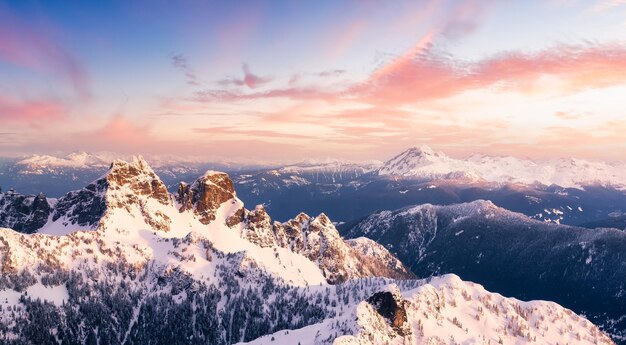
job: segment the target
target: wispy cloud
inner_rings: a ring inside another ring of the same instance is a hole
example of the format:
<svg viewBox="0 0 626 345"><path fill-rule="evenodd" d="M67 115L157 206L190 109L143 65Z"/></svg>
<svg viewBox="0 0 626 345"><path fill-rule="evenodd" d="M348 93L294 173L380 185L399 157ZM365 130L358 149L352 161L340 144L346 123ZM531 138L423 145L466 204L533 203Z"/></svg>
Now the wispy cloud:
<svg viewBox="0 0 626 345"><path fill-rule="evenodd" d="M182 54L174 54L170 56L170 58L173 66L181 71L184 75L188 84L194 86L198 86L202 85L197 75L191 67L189 66L187 58Z"/></svg>
<svg viewBox="0 0 626 345"><path fill-rule="evenodd" d="M555 83L552 92L571 93L593 88L599 88L626 83L626 46L621 44L601 44L590 42L574 45L559 44L539 52L529 53L514 51L501 53L478 61L470 62L458 59L437 51L432 44L432 35L428 34L407 53L394 58L374 71L366 81L349 86L341 92L328 91L310 87L306 88L288 87L271 89L260 92L252 92L224 90L209 90L201 91L196 94L196 99L203 101L213 100L232 101L268 98L317 99L329 101L341 99L357 99L367 104L397 106L428 100L447 98L466 91L493 87L495 91L532 92L543 90L543 80L547 77L555 77Z"/></svg>
<svg viewBox="0 0 626 345"><path fill-rule="evenodd" d="M241 78L235 77L231 77L225 78L219 81L218 84L224 86L246 86L250 89L255 89L269 83L275 79L270 76L260 76L252 73L248 65L245 62L242 66L243 75Z"/></svg>
<svg viewBox="0 0 626 345"><path fill-rule="evenodd" d="M280 138L313 139L317 137L313 135L307 135L299 133L289 132L284 132L268 130L243 129L239 127L225 126L223 127L213 127L197 128L193 128L193 131L197 133L211 134L215 135L220 134L226 134L230 136L234 134L249 138L251 137L262 138Z"/></svg>
<svg viewBox="0 0 626 345"><path fill-rule="evenodd" d="M9 122L26 123L33 125L40 124L42 125L49 122L63 118L63 114L64 106L59 102L47 100L19 100L0 95L0 120Z"/></svg>

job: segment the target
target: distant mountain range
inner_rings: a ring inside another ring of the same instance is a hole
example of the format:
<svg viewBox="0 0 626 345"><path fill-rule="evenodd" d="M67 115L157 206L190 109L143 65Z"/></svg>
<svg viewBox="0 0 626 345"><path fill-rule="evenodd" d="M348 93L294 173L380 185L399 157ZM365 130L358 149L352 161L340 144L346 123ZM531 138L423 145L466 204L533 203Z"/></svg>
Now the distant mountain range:
<svg viewBox="0 0 626 345"><path fill-rule="evenodd" d="M497 205L548 222L587 226L614 224L613 219L626 212L626 168L625 164L592 162L575 159L562 159L540 162L508 157L472 156L466 159L455 159L423 146L409 149L384 163L375 161L360 163L331 160L321 161L307 161L279 167L238 166L228 163L204 163L157 159L156 171L171 192L176 192L180 180L190 183L207 169L228 171L237 189L239 197L248 204L262 204L277 219L285 221L300 211L316 214L324 212L337 222L345 222L357 219L376 211L426 203L441 204L453 204L483 199L492 201ZM0 163L0 187L11 188L25 195L36 195L41 192L50 197L58 197L70 190L78 189L102 175L107 170L106 155L101 156L76 153L65 157L35 156L22 160L6 160Z"/></svg>
<svg viewBox="0 0 626 345"><path fill-rule="evenodd" d="M9 191L2 195L2 221L15 228L28 229L29 234L0 227L0 341L4 344L136 344L157 343L180 344L232 344L248 340L256 343L363 344L398 343L427 344L446 342L460 343L480 339L486 343L508 343L532 341L545 343L612 344L612 340L589 321L550 301L523 302L486 291L480 285L462 281L453 274L419 281L392 253L367 237L344 240L326 214L311 217L303 213L286 222L273 222L262 205L249 211L239 199L228 174L209 170L189 184L181 183L173 195L145 160L136 158L129 162L116 160L102 176L88 185L51 201L42 195L26 198Z"/></svg>

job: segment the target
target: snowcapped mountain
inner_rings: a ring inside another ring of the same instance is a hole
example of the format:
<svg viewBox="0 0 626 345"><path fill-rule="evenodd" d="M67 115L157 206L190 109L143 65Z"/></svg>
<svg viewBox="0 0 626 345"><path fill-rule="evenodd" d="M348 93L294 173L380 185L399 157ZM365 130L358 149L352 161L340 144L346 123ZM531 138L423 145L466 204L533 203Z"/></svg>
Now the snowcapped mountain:
<svg viewBox="0 0 626 345"><path fill-rule="evenodd" d="M143 159L135 157L132 162L117 160L112 163L109 172L83 189L67 193L50 208L35 211L46 221L37 232L41 234L65 235L78 229L120 229L131 228L148 229L184 237L189 230L209 226L224 228L211 233L228 235L230 243L250 243L259 248L284 248L294 253L301 254L319 266L323 274L333 275L326 278L333 283L353 278L381 275L397 278L411 277L410 273L397 261L398 271L391 269L388 262L378 265L365 260L366 254L354 249L342 239L331 221L324 215L312 218L302 213L294 220L282 224L272 221L261 205L252 211L247 210L237 196L229 176L223 172L208 171L191 185L181 183L177 195L170 195L164 184ZM49 205L41 194L36 200L45 205ZM22 226L18 220L6 223L18 227ZM135 239L122 238L127 243ZM224 239L213 241L220 244ZM177 232L172 229L186 229Z"/></svg>
<svg viewBox="0 0 626 345"><path fill-rule="evenodd" d="M536 342L542 344L614 344L611 340L587 320L551 302L539 301L525 302L488 292L481 285L462 281L454 274L422 281L419 287L401 290L396 284L385 285L365 300L353 302L347 306L346 312L317 324L293 331L280 331L257 339L249 343L254 345L281 344L320 345L325 344L345 345L360 344L519 344Z"/></svg>
<svg viewBox="0 0 626 345"><path fill-rule="evenodd" d="M94 155L84 152L73 152L64 157L59 157L47 155L35 155L18 161L16 164L22 168L20 173L25 174L36 174L55 173L62 169L70 168L75 169L80 169L84 170L89 169L97 169L106 168L111 160L100 155Z"/></svg>
<svg viewBox="0 0 626 345"><path fill-rule="evenodd" d="M365 300L379 308L358 313L378 322L369 332L382 332L367 343L390 336L378 315L388 315L381 305L388 298L379 293L384 286L395 284L403 291L415 290L426 282L417 280L403 280L414 276L388 250L368 239L343 240L328 217L322 214L316 217L301 214L286 222L272 222L262 206L249 211L239 199L227 174L209 171L190 184L181 184L176 195L168 193L166 186L142 158L135 158L130 162L115 160L107 173L82 189L68 193L55 202L39 201L49 206L45 223L32 235L0 227L0 342L8 344L35 343L116 343L123 344L156 343L183 344L197 343L226 344L253 340L267 334L319 324L329 325L350 318L359 302ZM607 338L587 322L554 305L544 315L568 315L563 326L567 331L558 339L565 339L578 332L582 338L602 342ZM359 337L364 332L351 323L351 335ZM36 201L21 199L17 204L29 205ZM19 225L24 219L16 219L10 224ZM490 330L485 335L498 334L498 330ZM357 325L371 327L368 321ZM466 320L459 313L457 320Z"/></svg>
<svg viewBox="0 0 626 345"><path fill-rule="evenodd" d="M365 236L381 244L408 266L418 276L427 276L454 273L467 280L482 284L488 289L523 299L538 299L554 301L587 317L606 331L623 341L626 334L626 303L623 297L626 292L626 256L626 232L615 229L588 229L540 222L499 207L488 201L476 201L468 203L447 206L421 205L390 211L377 212L357 222L343 226L341 233L348 238Z"/></svg>
<svg viewBox="0 0 626 345"><path fill-rule="evenodd" d="M344 163L299 165L234 174L233 178L242 199L249 203L262 204L278 219L285 220L293 214L302 210L312 213L326 212L332 219L345 222L360 218L378 210L402 207L421 203L452 204L484 199L491 200L498 205L543 221L573 225L584 224L593 224L597 221L609 218L611 214L626 211L626 166L622 165L570 159L563 159L539 162L511 157L495 157L475 155L465 159L457 159L423 146L410 149L391 159L381 166L374 163L369 165Z"/></svg>
<svg viewBox="0 0 626 345"><path fill-rule="evenodd" d="M626 212L626 191L619 181L626 170L618 164L596 163L572 159L537 162L509 157L472 156L466 159L455 159L424 146L408 150L385 164L375 161L359 163L339 160L305 161L280 167L253 168L196 161L185 161L175 157L156 157L150 160L158 163L154 169L170 192L177 192L181 180L190 185L205 171L227 169L241 200L248 204L262 204L274 219L284 222L301 212L312 214L324 213L337 222L348 222L382 209L393 209L422 203L453 204L483 199L492 201L497 205L543 221L573 225L600 226L616 214ZM0 185L5 190L12 188L30 198L42 192L49 197L61 197L69 191L79 189L101 176L108 168L107 154L92 155L76 153L65 157L31 157L32 165L25 165L12 160L0 161Z"/></svg>
<svg viewBox="0 0 626 345"><path fill-rule="evenodd" d="M517 183L529 185L537 183L545 185L556 185L567 188L578 188L588 185L599 184L626 188L626 164L612 164L600 162L593 162L577 159L558 159L539 162L511 157L497 157L481 155L475 155L465 159L457 159L449 157L441 152L436 152L427 146L421 146L408 149L385 163L377 172L380 176L398 176L429 180L445 179L483 180L488 182L505 183Z"/></svg>

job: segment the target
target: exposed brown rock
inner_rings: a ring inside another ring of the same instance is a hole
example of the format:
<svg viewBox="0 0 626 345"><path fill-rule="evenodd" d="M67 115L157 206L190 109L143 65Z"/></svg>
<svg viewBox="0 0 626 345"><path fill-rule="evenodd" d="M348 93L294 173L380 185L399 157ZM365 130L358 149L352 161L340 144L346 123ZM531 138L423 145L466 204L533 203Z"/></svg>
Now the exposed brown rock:
<svg viewBox="0 0 626 345"><path fill-rule="evenodd" d="M148 196L155 199L164 204L170 203L169 194L165 185L144 160L140 157L134 157L132 162L128 162L117 160L112 163L109 172L105 178L109 184L109 188L115 188L119 186L128 186L135 194L140 195Z"/></svg>
<svg viewBox="0 0 626 345"><path fill-rule="evenodd" d="M204 176L200 177L191 187L189 194L184 193L178 197L184 200L190 197L195 207L194 210L203 224L207 224L216 219L215 213L221 204L236 197L232 181L226 173L216 172L207 172Z"/></svg>
<svg viewBox="0 0 626 345"><path fill-rule="evenodd" d="M226 225L230 227L233 227L243 222L247 210L243 207L239 209L234 214L226 219Z"/></svg>
<svg viewBox="0 0 626 345"><path fill-rule="evenodd" d="M405 302L399 294L395 294L389 291L382 291L376 293L366 300L374 307L379 314L388 320L391 326L399 335L404 336L405 334L405 325L407 321L407 316L405 306Z"/></svg>

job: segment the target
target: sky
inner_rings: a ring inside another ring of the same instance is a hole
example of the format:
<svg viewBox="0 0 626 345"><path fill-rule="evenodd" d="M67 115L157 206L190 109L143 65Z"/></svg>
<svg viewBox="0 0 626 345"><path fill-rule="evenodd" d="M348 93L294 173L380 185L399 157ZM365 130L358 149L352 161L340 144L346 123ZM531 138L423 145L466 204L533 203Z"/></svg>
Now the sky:
<svg viewBox="0 0 626 345"><path fill-rule="evenodd" d="M58 1L0 0L0 155L62 154L77 151L275 161L336 158L355 160L385 160L411 146L427 145L456 157L477 153L540 159L567 157L614 161L626 161L626 0L574 0L514 1L466 0L382 1L364 0L340 1Z"/></svg>

